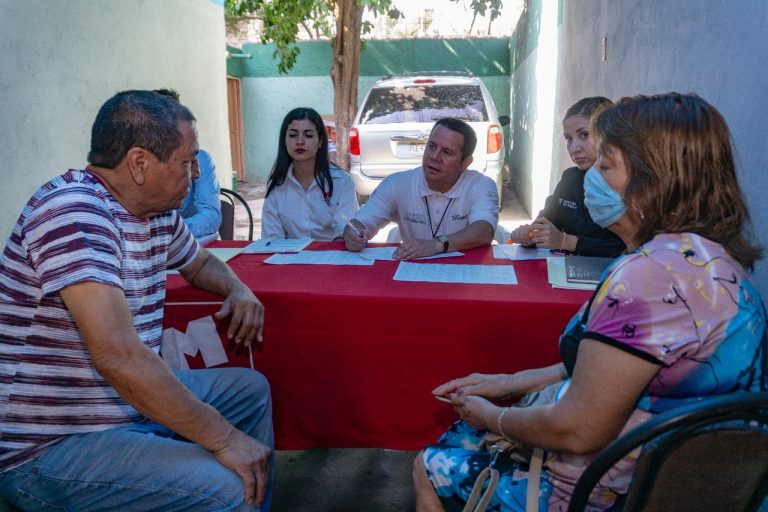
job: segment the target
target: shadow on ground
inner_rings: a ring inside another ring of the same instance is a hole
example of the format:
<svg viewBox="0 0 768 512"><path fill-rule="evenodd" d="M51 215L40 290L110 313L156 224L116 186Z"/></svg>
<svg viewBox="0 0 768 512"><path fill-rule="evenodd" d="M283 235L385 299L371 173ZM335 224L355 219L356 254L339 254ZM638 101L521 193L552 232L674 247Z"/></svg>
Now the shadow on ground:
<svg viewBox="0 0 768 512"><path fill-rule="evenodd" d="M272 512L400 512L414 510L414 495L411 482L411 464L417 452L377 449L315 449L298 451L278 451L276 455L276 478L272 508Z"/></svg>

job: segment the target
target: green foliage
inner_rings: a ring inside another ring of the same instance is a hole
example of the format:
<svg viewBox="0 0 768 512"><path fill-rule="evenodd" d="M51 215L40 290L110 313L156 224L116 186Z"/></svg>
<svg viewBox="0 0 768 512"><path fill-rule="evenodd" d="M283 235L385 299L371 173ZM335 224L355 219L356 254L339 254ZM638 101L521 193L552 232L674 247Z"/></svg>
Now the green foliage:
<svg viewBox="0 0 768 512"><path fill-rule="evenodd" d="M500 15L502 6L502 0L472 0L470 6L476 15L485 16L487 11L490 11L490 21L495 20ZM451 0L452 2L456 3L460 0Z"/></svg>
<svg viewBox="0 0 768 512"><path fill-rule="evenodd" d="M264 22L261 37L261 43L273 42L277 47L273 56L278 62L278 70L282 73L287 73L293 67L300 52L296 44L300 26L309 24L313 29L331 38L335 27L333 12L334 0L225 0L225 13L228 18L243 18L255 15ZM395 19L403 16L395 7L392 0L357 0L358 4L378 16L385 15ZM368 33L371 28L370 23L364 23L362 34Z"/></svg>
<svg viewBox="0 0 768 512"><path fill-rule="evenodd" d="M272 42L277 46L273 56L278 61L277 68L282 73L288 73L293 67L300 52L296 44L300 26L310 26L317 32L331 38L334 34L335 24L333 8L336 2L341 0L225 0L225 15L229 20L256 17L262 21L263 25L260 41L264 44ZM394 20L401 18L402 14L394 5L394 0L356 0L358 4L377 16L386 16ZM485 16L489 12L491 22L498 17L503 5L501 0L471 0L470 6L477 15ZM373 26L367 21L363 23L362 34L368 34ZM450 0L455 3L460 0Z"/></svg>

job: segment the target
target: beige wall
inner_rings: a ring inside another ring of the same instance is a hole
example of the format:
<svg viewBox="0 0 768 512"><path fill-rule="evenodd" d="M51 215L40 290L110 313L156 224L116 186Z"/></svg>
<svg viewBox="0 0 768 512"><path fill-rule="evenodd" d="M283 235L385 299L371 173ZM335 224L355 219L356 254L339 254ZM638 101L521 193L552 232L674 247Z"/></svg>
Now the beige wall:
<svg viewBox="0 0 768 512"><path fill-rule="evenodd" d="M141 0L0 0L0 201L0 248L4 246L21 209L31 194L39 185L70 167L83 167L89 147L91 125L100 105L117 91L134 88L145 89L168 87L178 90L184 103L191 108L198 120L200 144L213 155L221 182L227 184L231 171L228 134L223 9L220 3L207 0L161 0L149 2Z"/></svg>

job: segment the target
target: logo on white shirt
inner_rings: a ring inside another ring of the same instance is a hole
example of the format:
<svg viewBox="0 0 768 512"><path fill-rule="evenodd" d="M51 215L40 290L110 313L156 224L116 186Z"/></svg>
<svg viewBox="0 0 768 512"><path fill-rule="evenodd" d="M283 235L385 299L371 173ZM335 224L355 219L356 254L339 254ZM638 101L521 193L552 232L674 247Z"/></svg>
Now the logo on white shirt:
<svg viewBox="0 0 768 512"><path fill-rule="evenodd" d="M426 220L425 215L420 213L406 212L403 217L404 221L416 224L426 225Z"/></svg>

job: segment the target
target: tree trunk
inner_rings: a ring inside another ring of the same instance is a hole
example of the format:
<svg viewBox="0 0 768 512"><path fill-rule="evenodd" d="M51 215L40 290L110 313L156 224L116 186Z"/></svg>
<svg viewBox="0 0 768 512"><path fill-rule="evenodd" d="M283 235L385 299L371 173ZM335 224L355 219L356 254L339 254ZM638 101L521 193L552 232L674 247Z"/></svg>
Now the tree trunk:
<svg viewBox="0 0 768 512"><path fill-rule="evenodd" d="M340 167L346 170L350 168L349 151L349 130L357 110L358 102L358 86L361 39L362 17L364 8L354 0L336 0L335 5L336 32L332 42L332 60L331 75L334 91L334 114L337 136L337 162Z"/></svg>

